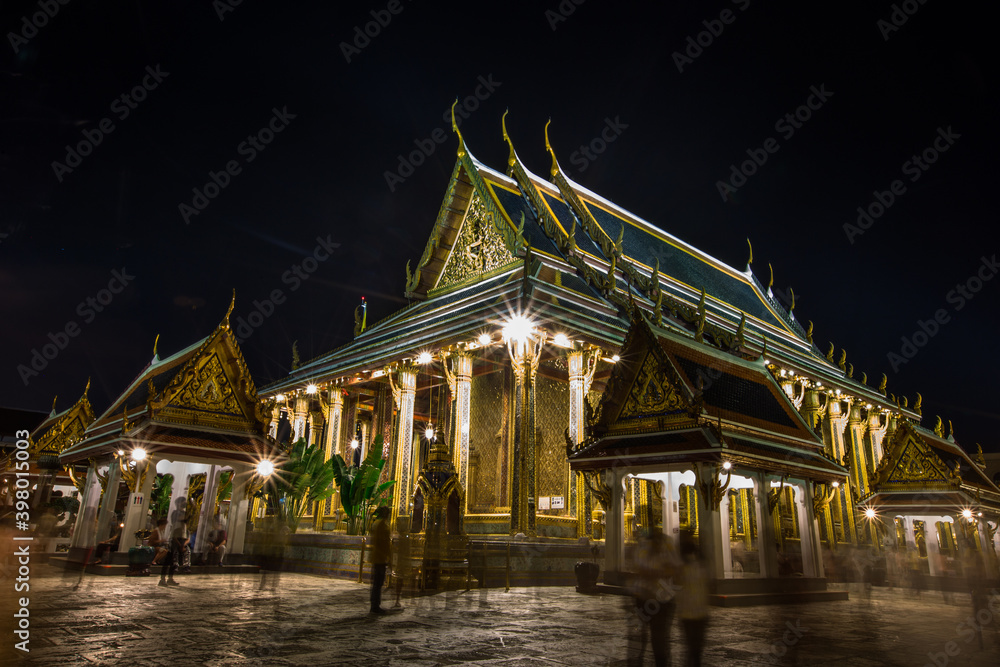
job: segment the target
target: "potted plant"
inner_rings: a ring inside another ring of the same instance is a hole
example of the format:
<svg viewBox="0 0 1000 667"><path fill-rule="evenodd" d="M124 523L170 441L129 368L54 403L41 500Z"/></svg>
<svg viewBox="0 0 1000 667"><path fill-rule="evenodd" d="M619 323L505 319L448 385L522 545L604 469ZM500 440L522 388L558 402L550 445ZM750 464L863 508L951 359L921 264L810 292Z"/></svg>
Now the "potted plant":
<svg viewBox="0 0 1000 667"><path fill-rule="evenodd" d="M137 530L134 534L137 544L129 549L128 556L128 568L126 572L126 576L149 576L150 572L150 565L156 551L151 547L142 545L142 542L150 537L152 531L146 530Z"/></svg>

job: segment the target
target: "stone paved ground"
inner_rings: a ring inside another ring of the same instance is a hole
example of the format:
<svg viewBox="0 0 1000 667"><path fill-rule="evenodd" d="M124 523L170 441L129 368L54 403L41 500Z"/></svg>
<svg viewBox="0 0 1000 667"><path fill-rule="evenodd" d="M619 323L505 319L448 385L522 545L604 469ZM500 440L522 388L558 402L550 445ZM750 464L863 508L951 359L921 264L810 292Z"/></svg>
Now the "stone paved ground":
<svg viewBox="0 0 1000 667"><path fill-rule="evenodd" d="M136 579L84 576L64 574L46 565L32 575L30 598L31 656L18 662L41 665L277 665L503 665L511 667L553 665L623 665L627 649L624 599L616 596L583 596L568 588L491 590L444 594L405 600L405 610L381 617L367 615L367 588L354 582L283 573L272 589L261 590L257 575L182 576L180 588L159 588L155 577ZM713 610L704 665L755 665L770 664L923 666L931 663L928 654L937 654L937 665L1000 665L1000 616L989 620L983 649L956 628L969 614L969 597L956 595L947 603L940 593L915 597L907 592L876 589L868 599L856 592L845 602ZM682 664L679 630L675 625L673 664ZM2 656L10 655L10 636L6 630ZM949 659L944 652L951 641L959 653ZM801 639L787 629L797 627ZM993 605L1000 613L1000 597ZM2 618L10 618L5 604Z"/></svg>

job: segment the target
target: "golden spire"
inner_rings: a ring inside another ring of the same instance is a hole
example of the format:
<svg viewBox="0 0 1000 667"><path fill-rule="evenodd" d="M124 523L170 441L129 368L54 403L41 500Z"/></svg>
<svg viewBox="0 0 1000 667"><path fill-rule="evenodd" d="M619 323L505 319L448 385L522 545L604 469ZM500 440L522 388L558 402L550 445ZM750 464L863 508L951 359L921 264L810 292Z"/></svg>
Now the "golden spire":
<svg viewBox="0 0 1000 667"><path fill-rule="evenodd" d="M451 108L451 119L453 132L457 133L458 139L458 143L457 156L461 158L465 155L465 148L463 139L455 118L455 107L459 101L457 97Z"/></svg>
<svg viewBox="0 0 1000 667"><path fill-rule="evenodd" d="M548 129L551 122L551 118L549 118L544 129L545 143L546 149L550 154L552 161L552 165L550 171L554 178L559 171L558 161L549 140Z"/></svg>
<svg viewBox="0 0 1000 667"><path fill-rule="evenodd" d="M753 256L752 245L749 238L747 238L747 241L749 249L749 256L747 264L748 271L749 270L751 265L752 265L753 260Z"/></svg>
<svg viewBox="0 0 1000 667"><path fill-rule="evenodd" d="M91 379L89 376L84 390L83 395L84 396L86 396L89 390L89 388L91 383Z"/></svg>
<svg viewBox="0 0 1000 667"><path fill-rule="evenodd" d="M768 264L769 268L770 276L768 286L768 290L770 291L773 286L774 279L773 276L773 268L771 264L771 263Z"/></svg>
<svg viewBox="0 0 1000 667"><path fill-rule="evenodd" d="M56 412L56 403L59 395L55 395L53 401L52 405L51 412L54 415Z"/></svg>

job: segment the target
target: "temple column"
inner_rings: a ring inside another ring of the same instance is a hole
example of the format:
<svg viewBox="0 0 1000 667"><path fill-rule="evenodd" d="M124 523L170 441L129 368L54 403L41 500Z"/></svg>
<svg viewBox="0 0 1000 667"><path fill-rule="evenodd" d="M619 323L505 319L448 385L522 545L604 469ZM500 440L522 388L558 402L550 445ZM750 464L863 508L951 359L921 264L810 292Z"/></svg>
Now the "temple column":
<svg viewBox="0 0 1000 667"><path fill-rule="evenodd" d="M856 400L849 403L847 423L845 434L845 445L851 464L850 477L853 487L857 490L859 497L864 497L867 493L869 487L868 472L869 464L864 444L864 434L866 423L861 414L861 406Z"/></svg>
<svg viewBox="0 0 1000 667"><path fill-rule="evenodd" d="M675 553L679 553L679 546L680 523L678 498L679 500L680 473L670 472L661 487L660 492L662 496L662 522L664 535L673 543Z"/></svg>
<svg viewBox="0 0 1000 667"><path fill-rule="evenodd" d="M536 410L536 375L545 333L533 330L508 336L506 342L515 377L514 396L513 450L514 458L511 501L510 534L534 537L536 524L536 451L537 447Z"/></svg>
<svg viewBox="0 0 1000 667"><path fill-rule="evenodd" d="M452 421L450 433L452 456L459 478L460 483L465 492L463 515L468 513L469 487L469 463L471 388L473 357L466 352L462 351L449 355L453 368L448 372L447 359L443 362L452 398Z"/></svg>
<svg viewBox="0 0 1000 667"><path fill-rule="evenodd" d="M937 524L943 517L923 517L924 523L925 544L926 546L929 571L929 576L939 576L941 573L940 548Z"/></svg>
<svg viewBox="0 0 1000 667"><path fill-rule="evenodd" d="M294 414L292 420L292 443L296 442L300 439L305 437L306 431L309 400L304 396L297 396L294 402Z"/></svg>
<svg viewBox="0 0 1000 667"><path fill-rule="evenodd" d="M208 534L213 528L213 523L215 515L215 506L218 488L218 479L222 468L217 465L211 465L206 474L205 486L203 492L201 509L196 531L196 542L191 546L192 554L202 553Z"/></svg>
<svg viewBox="0 0 1000 667"><path fill-rule="evenodd" d="M122 534L117 550L119 552L127 552L129 548L136 544L134 536L136 531L146 529L147 518L151 489L156 476L155 469L155 462L149 458L145 459L136 463L136 468L133 479L127 481L130 493L124 516Z"/></svg>
<svg viewBox="0 0 1000 667"><path fill-rule="evenodd" d="M818 577L822 568L818 539L818 526L814 518L812 486L807 480L800 485L793 486L793 491L796 504L799 531L803 576L808 577Z"/></svg>
<svg viewBox="0 0 1000 667"><path fill-rule="evenodd" d="M754 499L758 531L758 549L760 564L761 576L767 578L778 578L777 544L778 540L775 530L772 512L769 505L768 497L770 489L769 477L764 473L758 472L750 475L754 482Z"/></svg>
<svg viewBox="0 0 1000 667"><path fill-rule="evenodd" d="M246 528L251 504L250 496L257 490L252 488L251 480L255 474L254 470L238 464L233 464L233 484L227 528L227 554L240 554L244 552Z"/></svg>
<svg viewBox="0 0 1000 667"><path fill-rule="evenodd" d="M711 578L720 579L725 576L724 542L728 547L728 521L725 526L726 539L723 540L723 526L720 508L713 500L713 491L719 484L719 469L713 465L694 464L697 483L699 546L708 565Z"/></svg>
<svg viewBox="0 0 1000 667"><path fill-rule="evenodd" d="M606 508L605 521L605 582L611 584L617 583L624 564L624 473L613 467L602 472L605 477L605 482L611 489L611 506Z"/></svg>
<svg viewBox="0 0 1000 667"><path fill-rule="evenodd" d="M281 410L281 406L276 403L271 410L271 419L268 428L268 435L273 439L277 439L278 428L280 420Z"/></svg>
<svg viewBox="0 0 1000 667"><path fill-rule="evenodd" d="M325 440L323 444L324 452L324 462L339 454L338 447L340 441L343 411L343 390L338 387L329 391L329 403L327 407ZM317 529L322 529L322 517L334 516L336 511L340 506L339 492L335 492L332 496L323 502L324 508L322 512L317 512L316 523Z"/></svg>
<svg viewBox="0 0 1000 667"><path fill-rule="evenodd" d="M720 513L720 524L722 531L722 560L723 576L727 578L732 578L733 572L731 542L729 529L731 508L730 506L731 496L728 492L724 492L720 504L719 515Z"/></svg>
<svg viewBox="0 0 1000 667"><path fill-rule="evenodd" d="M80 497L80 506L71 539L71 547L80 547L85 548L94 546L96 542L94 538L96 527L96 520L101 494L101 487L97 472L96 465L92 464L88 468L83 490Z"/></svg>
<svg viewBox="0 0 1000 667"><path fill-rule="evenodd" d="M113 457L109 465L106 481L95 533L95 543L108 539L112 535L111 524L116 521L115 509L121 477L121 471L116 457Z"/></svg>
<svg viewBox="0 0 1000 667"><path fill-rule="evenodd" d="M569 390L568 433L570 442L575 445L580 444L585 439L585 409L584 404L588 387L588 367L596 366L596 358L582 350L570 350L567 355L567 363L569 378ZM592 530L590 493L583 480L583 473L569 471L568 487L571 491L571 500L577 519L577 537L591 537ZM588 360L595 358L593 364Z"/></svg>
<svg viewBox="0 0 1000 667"><path fill-rule="evenodd" d="M398 385L393 387L399 416L395 442L395 468L394 477L396 484L391 521L393 526L397 525L398 517L410 517L410 504L414 482L412 473L414 404L418 369L414 366L403 366L398 371Z"/></svg>
<svg viewBox="0 0 1000 667"><path fill-rule="evenodd" d="M318 416L315 412L310 412L307 417L308 431L308 445L321 446L321 427L322 425Z"/></svg>

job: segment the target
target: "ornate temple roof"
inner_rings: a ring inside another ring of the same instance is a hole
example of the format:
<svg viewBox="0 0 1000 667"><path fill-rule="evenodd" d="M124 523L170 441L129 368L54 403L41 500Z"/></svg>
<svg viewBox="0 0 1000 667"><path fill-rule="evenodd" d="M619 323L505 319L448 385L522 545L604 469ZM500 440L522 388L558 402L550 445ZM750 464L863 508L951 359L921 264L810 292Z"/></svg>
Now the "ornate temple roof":
<svg viewBox="0 0 1000 667"><path fill-rule="evenodd" d="M848 471L825 456L821 439L806 423L760 359L753 360L722 353L707 344L654 326L637 309L621 351L621 358L612 371L587 440L568 449L572 470L599 469L615 466L658 466L695 461L726 462L771 472L827 481L842 480Z"/></svg>
<svg viewBox="0 0 1000 667"><path fill-rule="evenodd" d="M70 462L110 453L118 449L140 445L163 458L224 458L249 462L258 460L274 446L264 436L266 421L254 384L228 320L232 304L223 321L209 336L163 360L154 352L153 358L127 388L87 429L82 439L64 450L60 459Z"/></svg>

